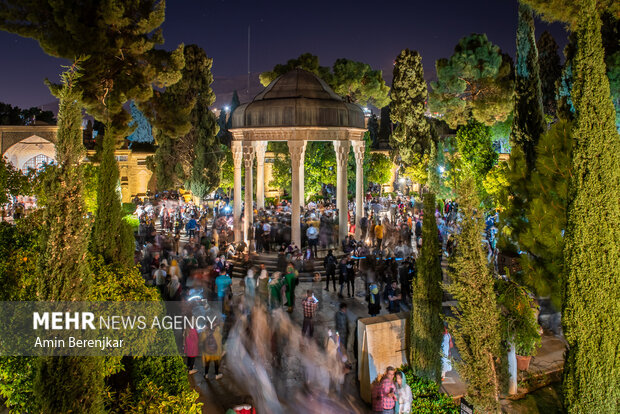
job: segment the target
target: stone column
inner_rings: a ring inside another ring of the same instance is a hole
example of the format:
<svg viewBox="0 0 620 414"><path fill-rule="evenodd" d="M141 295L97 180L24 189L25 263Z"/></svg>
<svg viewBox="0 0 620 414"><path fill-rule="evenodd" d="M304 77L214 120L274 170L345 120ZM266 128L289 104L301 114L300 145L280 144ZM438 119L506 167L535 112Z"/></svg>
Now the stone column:
<svg viewBox="0 0 620 414"><path fill-rule="evenodd" d="M257 185L256 190L256 197L257 209L265 208L265 198L264 194L265 188L265 177L264 179L265 167L264 162L267 145L267 141L257 141L253 143L254 145L254 149L256 153L256 173L257 177L256 181Z"/></svg>
<svg viewBox="0 0 620 414"><path fill-rule="evenodd" d="M348 232L347 224L348 212L347 187L347 171L348 157L350 149L350 141L333 141L336 155L337 165L337 208L339 212L339 244L347 236Z"/></svg>
<svg viewBox="0 0 620 414"><path fill-rule="evenodd" d="M241 202L242 184L241 179L242 157L243 159L242 144L240 141L232 141L232 151L234 166L234 189L233 212L233 219L234 241L238 244L242 239L241 212L242 200Z"/></svg>
<svg viewBox="0 0 620 414"><path fill-rule="evenodd" d="M254 148L251 143L243 143L243 156L245 171L245 188L244 219L244 240L248 246L248 250L251 250L250 246L250 242L253 220L253 168Z"/></svg>
<svg viewBox="0 0 620 414"><path fill-rule="evenodd" d="M364 206L364 189L363 185L364 181L363 172L363 165L365 149L365 141L354 141L352 142L356 163L356 202L355 217L356 215L355 224L355 238L360 241L361 235L360 221L364 213L363 204Z"/></svg>
<svg viewBox="0 0 620 414"><path fill-rule="evenodd" d="M301 153L300 161L299 180L299 190L300 206L303 207L305 206L305 156L306 142L304 141L303 149Z"/></svg>
<svg viewBox="0 0 620 414"><path fill-rule="evenodd" d="M292 171L292 202L291 208L292 212L291 221L291 240L301 249L301 231L300 210L302 197L299 191L303 188L303 184L300 184L300 179L301 171L303 168L303 157L305 152L306 142L304 141L289 141L288 144L290 154Z"/></svg>

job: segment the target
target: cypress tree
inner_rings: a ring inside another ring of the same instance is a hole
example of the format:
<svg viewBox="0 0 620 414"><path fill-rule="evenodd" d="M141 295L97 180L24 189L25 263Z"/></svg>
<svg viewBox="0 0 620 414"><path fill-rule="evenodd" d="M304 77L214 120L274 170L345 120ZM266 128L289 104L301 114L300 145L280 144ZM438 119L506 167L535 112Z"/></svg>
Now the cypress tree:
<svg viewBox="0 0 620 414"><path fill-rule="evenodd" d="M510 184L507 208L501 216L503 225L510 230L500 236L500 249L510 251L514 254L520 250L518 246L520 234L529 224L525 218L529 200L528 185L532 171L535 167L536 157L536 146L545 128L543 112L537 48L535 43L533 13L530 7L520 3L519 8L519 21L517 31L517 56L515 68L515 95L514 118L510 138L512 147L507 176Z"/></svg>
<svg viewBox="0 0 620 414"><path fill-rule="evenodd" d="M582 0L576 29L577 51L574 62L574 81L572 95L576 111L572 163L574 174L569 183L568 223L565 235L566 244L565 251L566 276L563 309L564 334L569 344L564 371L564 402L569 413L617 413L620 409L620 365L618 357L618 339L620 335L620 209L620 139L615 124L615 111L611 100L601 36L601 22L595 0Z"/></svg>
<svg viewBox="0 0 620 414"><path fill-rule="evenodd" d="M189 134L191 140L195 142L194 149L194 158L187 186L193 194L201 198L205 196L216 188L220 180L220 169L223 159L219 146L219 142L217 138L218 128L216 119L213 113L208 107L215 102L215 95L211 88L213 77L211 73L212 59L208 58L204 50L194 45L186 46L185 52L186 66L184 78L191 78L192 89L196 97L196 103L190 115L193 127Z"/></svg>
<svg viewBox="0 0 620 414"><path fill-rule="evenodd" d="M128 223L123 221L121 198L119 186L119 171L117 161L114 154L115 146L115 134L112 127L108 125L104 136L98 180L98 192L95 219L91 236L90 249L96 255L101 255L107 264L123 265L130 265L133 258L133 235Z"/></svg>
<svg viewBox="0 0 620 414"><path fill-rule="evenodd" d="M380 115L380 119L378 137L378 147L381 148L388 147L391 139L392 131L392 123L390 117L390 105L381 108Z"/></svg>
<svg viewBox="0 0 620 414"><path fill-rule="evenodd" d="M517 47L515 71L515 96L514 119L511 134L512 146L520 145L525 155L529 172L533 169L535 164L535 148L541 135L545 129L543 114L541 85L539 72L538 53L535 41L533 12L529 6L520 3L519 8L519 19L517 31Z"/></svg>
<svg viewBox="0 0 620 414"><path fill-rule="evenodd" d="M552 35L548 31L544 31L540 37L537 43L539 55L539 62L541 87L543 107L546 114L555 118L557 108L556 99L556 83L559 79L561 75L561 66L560 57L558 53L558 46Z"/></svg>
<svg viewBox="0 0 620 414"><path fill-rule="evenodd" d="M441 345L443 334L443 324L441 319L443 294L442 287L441 251L439 246L438 231L435 218L435 195L427 192L424 196L424 208L422 244L421 255L417 262L418 266L417 278L413 282L412 290L411 329L409 357L409 363L415 375L439 382L441 381Z"/></svg>
<svg viewBox="0 0 620 414"><path fill-rule="evenodd" d="M41 232L41 245L44 250L39 259L39 278L37 298L48 301L73 301L86 299L92 283L91 273L86 259L89 224L85 218L86 210L83 195L82 175L79 163L83 154L80 96L74 85L78 77L76 64L62 75L62 88L59 92L58 126L56 147L58 164L54 169L46 188L47 200L43 215L45 232ZM38 361L34 383L34 395L41 412L58 413L74 412L95 413L103 411L103 370L97 357L44 357Z"/></svg>
<svg viewBox="0 0 620 414"><path fill-rule="evenodd" d="M487 264L487 259L482 247L482 235L484 231L484 217L476 191L473 177L467 175L463 180L458 191L459 211L462 215L461 228L455 239L455 252L450 259L450 273L451 283L445 287L458 303L457 307L452 309L455 316L448 319L451 332L462 361L456 364L460 377L467 383L467 396L473 403L477 411L499 412L499 363L502 351L500 343L500 315L494 288L494 280Z"/></svg>
<svg viewBox="0 0 620 414"><path fill-rule="evenodd" d="M422 59L418 52L405 49L397 56L393 72L393 81L391 93L390 118L396 124L396 128L391 138L392 145L399 153L402 163L407 166L412 165L416 159L416 155L422 155L430 150L430 144L431 138L429 125L425 116L426 108L426 102L428 94L422 63Z"/></svg>

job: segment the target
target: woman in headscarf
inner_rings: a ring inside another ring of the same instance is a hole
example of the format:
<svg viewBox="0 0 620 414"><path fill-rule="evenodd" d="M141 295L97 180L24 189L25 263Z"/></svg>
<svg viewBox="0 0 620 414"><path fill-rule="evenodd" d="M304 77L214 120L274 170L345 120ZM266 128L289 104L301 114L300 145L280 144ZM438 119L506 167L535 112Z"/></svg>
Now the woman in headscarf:
<svg viewBox="0 0 620 414"><path fill-rule="evenodd" d="M397 399L397 405L394 413L401 414L408 414L411 412L412 396L412 392L406 381L406 377L402 371L397 371L395 374L395 395Z"/></svg>

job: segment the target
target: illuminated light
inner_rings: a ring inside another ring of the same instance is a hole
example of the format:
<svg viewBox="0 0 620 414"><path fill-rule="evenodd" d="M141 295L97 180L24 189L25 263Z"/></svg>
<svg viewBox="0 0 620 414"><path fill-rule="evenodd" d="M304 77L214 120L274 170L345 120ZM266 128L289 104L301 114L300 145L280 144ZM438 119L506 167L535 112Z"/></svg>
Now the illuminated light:
<svg viewBox="0 0 620 414"><path fill-rule="evenodd" d="M443 166L439 166L438 169L440 173L441 173L445 172L445 168Z"/></svg>
<svg viewBox="0 0 620 414"><path fill-rule="evenodd" d="M228 107L230 106L225 106L224 108L225 112L228 112L230 108Z"/></svg>

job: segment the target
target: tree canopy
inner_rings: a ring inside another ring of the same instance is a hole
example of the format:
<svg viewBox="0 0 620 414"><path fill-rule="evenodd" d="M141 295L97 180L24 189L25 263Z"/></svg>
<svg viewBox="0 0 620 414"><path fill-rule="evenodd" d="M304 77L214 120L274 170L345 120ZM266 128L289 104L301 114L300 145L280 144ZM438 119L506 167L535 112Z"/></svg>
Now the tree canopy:
<svg viewBox="0 0 620 414"><path fill-rule="evenodd" d="M391 137L392 146L397 150L402 162L406 166L412 165L418 157L430 151L431 136L429 124L425 116L427 95L427 87L424 74L421 57L418 52L405 49L396 57L393 74L393 82L391 94L392 101L390 105L390 120L397 125Z"/></svg>
<svg viewBox="0 0 620 414"><path fill-rule="evenodd" d="M52 111L44 111L37 107L32 107L28 109L22 109L16 106L0 102L0 125L30 125L35 121L41 121L50 124L54 124L57 122Z"/></svg>
<svg viewBox="0 0 620 414"><path fill-rule="evenodd" d="M385 83L381 70L373 70L369 64L342 58L335 61L332 68L320 66L318 57L308 53L304 53L297 58L289 60L286 64L277 64L273 70L261 73L259 77L262 85L267 86L278 77L296 68L301 68L314 73L327 83L334 91L348 101L364 105L371 104L378 108L385 106L389 103L389 88Z"/></svg>
<svg viewBox="0 0 620 414"><path fill-rule="evenodd" d="M436 64L437 81L431 82L430 107L431 111L440 113L448 125L453 128L465 124L472 117L480 122L490 126L499 121L504 121L512 111L513 103L512 61L508 55L501 52L500 48L490 42L485 34L473 34L461 39L455 48L453 55L448 59L439 59Z"/></svg>
<svg viewBox="0 0 620 414"><path fill-rule="evenodd" d="M78 57L86 57L81 64L82 75L76 82L75 88L80 92L85 109L89 114L102 121L109 121L116 127L111 131L121 138L128 135L131 116L122 106L132 98L139 107L154 96L154 87L162 88L180 80L180 70L184 66L182 46L171 52L154 48L164 42L161 27L165 14L165 0L113 0L105 2L85 2L65 1L43 2L36 0L5 0L0 8L0 29L37 40L44 52L52 56L72 60ZM61 86L48 83L53 93L58 96Z"/></svg>

